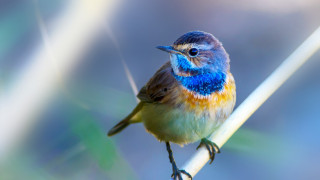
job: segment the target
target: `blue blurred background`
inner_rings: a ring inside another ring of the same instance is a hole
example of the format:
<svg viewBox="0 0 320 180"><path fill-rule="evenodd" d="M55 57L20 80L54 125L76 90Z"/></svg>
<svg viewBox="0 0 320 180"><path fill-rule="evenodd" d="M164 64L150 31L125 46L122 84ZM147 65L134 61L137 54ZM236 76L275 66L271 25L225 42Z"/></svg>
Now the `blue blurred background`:
<svg viewBox="0 0 320 180"><path fill-rule="evenodd" d="M164 143L160 143L151 135L145 132L142 124L133 125L114 137L108 138L105 133L135 107L136 101L125 73L120 56L111 37L101 30L81 57L79 62L64 80L64 88L59 88L50 102L46 104L36 116L31 117L34 121L25 136L0 165L0 179L152 179L156 180L169 179L172 171ZM109 24L120 46L121 52L138 87L142 87L159 67L169 59L168 55L156 49L157 45L170 45L179 36L191 30L200 30L212 33L223 43L231 59L231 70L237 82L237 106L291 53L319 26L320 12L320 0L241 0L237 1L225 0L210 1L206 0L189 1L181 0L163 0L159 1L139 0L121 0L113 14ZM320 121L319 117L320 105L320 53L318 52L281 87L244 125L224 146L212 165L206 165L194 179L320 179ZM33 1L0 0L0 95L7 91L22 69L26 66L37 48L44 46L36 19ZM38 5L44 21L49 25L68 5L68 1L58 0L39 0ZM182 147L174 145L173 150L177 163L181 166L194 153L198 143ZM39 82L29 81L31 85Z"/></svg>

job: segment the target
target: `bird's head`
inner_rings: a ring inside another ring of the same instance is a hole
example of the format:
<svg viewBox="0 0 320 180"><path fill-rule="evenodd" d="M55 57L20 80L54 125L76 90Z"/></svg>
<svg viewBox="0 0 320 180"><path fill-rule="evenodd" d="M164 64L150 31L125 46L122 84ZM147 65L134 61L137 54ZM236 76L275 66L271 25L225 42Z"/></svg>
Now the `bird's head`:
<svg viewBox="0 0 320 180"><path fill-rule="evenodd" d="M229 70L229 59L228 55L219 40L215 38L212 34L200 31L193 31L185 34L180 37L176 40L172 46L158 46L157 48L164 51L168 52L170 55L171 64L174 74L178 76L193 76L206 73L214 73L218 72L225 73Z"/></svg>

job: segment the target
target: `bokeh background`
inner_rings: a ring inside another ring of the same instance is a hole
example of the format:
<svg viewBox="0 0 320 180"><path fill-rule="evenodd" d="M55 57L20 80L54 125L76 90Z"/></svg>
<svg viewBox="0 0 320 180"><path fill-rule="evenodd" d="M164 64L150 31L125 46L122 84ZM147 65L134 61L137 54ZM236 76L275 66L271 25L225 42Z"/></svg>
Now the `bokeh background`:
<svg viewBox="0 0 320 180"><path fill-rule="evenodd" d="M63 84L57 83L55 91L50 99L43 103L35 115L24 118L29 122L25 132L0 162L0 179L112 179L169 179L172 172L164 142L160 143L152 136L146 133L142 124L136 124L129 127L121 133L111 138L106 137L106 132L134 108L136 101L121 62L121 56L124 58L138 87L142 87L159 67L169 59L168 55L156 49L156 45L169 45L179 36L191 30L202 30L214 34L224 45L231 58L231 70L237 82L237 106L297 47L320 25L320 1L316 0L219 0L215 1L203 0L163 0L159 1L141 0L120 0L115 7L111 17L106 22L113 31L113 37L102 28L94 35L85 52L81 52L74 66L63 77ZM244 125L226 144L212 165L206 165L194 179L298 179L320 179L320 121L319 117L320 107L320 53L316 54L286 82ZM8 0L0 0L0 102L5 98L11 87L20 77L21 71L25 70L32 61L32 56L44 45L35 12L34 1ZM50 34L50 24L70 6L70 2L63 0L38 0L37 5ZM184 147L173 146L174 155L180 167L194 153L198 142ZM31 80L27 83L31 86L41 82ZM115 38L121 50L120 54L113 39ZM4 122L0 130L4 132L7 128ZM0 119L0 121L10 123L10 119ZM76 32L82 27L75 27L72 31ZM28 104L33 107L33 100ZM2 150L8 148L0 146Z"/></svg>

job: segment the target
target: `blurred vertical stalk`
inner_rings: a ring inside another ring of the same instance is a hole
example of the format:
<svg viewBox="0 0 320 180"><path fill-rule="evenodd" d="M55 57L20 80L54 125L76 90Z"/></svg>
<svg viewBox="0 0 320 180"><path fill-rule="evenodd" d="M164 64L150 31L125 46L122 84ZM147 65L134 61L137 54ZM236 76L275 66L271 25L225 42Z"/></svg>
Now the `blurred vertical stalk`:
<svg viewBox="0 0 320 180"><path fill-rule="evenodd" d="M215 132L211 135L210 140L216 143L221 148L226 142L241 126L273 93L298 69L316 52L320 49L320 27L312 34L290 55L270 76L258 86L248 97ZM194 177L202 167L206 164L209 159L208 151L203 147L202 147L190 158L182 168L188 172ZM188 177L184 175L184 179L189 179Z"/></svg>
<svg viewBox="0 0 320 180"><path fill-rule="evenodd" d="M106 24L105 27L105 31L107 35L111 38L111 40L115 46L117 51L120 58L125 71L125 73L129 82L134 95L137 103L141 102L140 101L136 96L138 95L138 89L133 77L126 63L120 48L119 41L118 43L117 39L112 30L108 24Z"/></svg>
<svg viewBox="0 0 320 180"><path fill-rule="evenodd" d="M117 4L118 0L71 0L68 6L53 22L50 31L50 45L55 58L49 54L47 50L48 46L41 46L37 49L27 65L19 72L9 88L8 88L0 94L0 161L4 159L8 154L22 139L35 122L34 116L40 113L54 95L56 90L59 88L58 84L61 79L66 79L70 72L79 61L81 56L92 42L98 31L102 28L103 22L109 20ZM59 69L59 74L55 71ZM53 59L55 67L53 67Z"/></svg>
<svg viewBox="0 0 320 180"><path fill-rule="evenodd" d="M44 21L40 11L39 4L38 0L33 0L34 4L35 13L40 31L42 39L49 57L48 60L51 64L51 67L54 68L54 72L55 72L58 79L58 81L61 91L64 92L66 98L67 97L72 102L80 107L84 109L89 109L89 106L88 106L77 98L73 96L73 94L69 92L67 87L64 82L64 80L59 69L57 63L56 65L57 59L54 52L53 51L52 43L51 43L47 27Z"/></svg>

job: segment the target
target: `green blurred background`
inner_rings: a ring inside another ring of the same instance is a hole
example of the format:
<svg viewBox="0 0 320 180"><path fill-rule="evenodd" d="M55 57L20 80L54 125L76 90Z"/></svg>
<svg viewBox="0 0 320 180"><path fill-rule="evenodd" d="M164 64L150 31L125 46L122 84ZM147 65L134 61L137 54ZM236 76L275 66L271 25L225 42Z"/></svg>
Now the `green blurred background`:
<svg viewBox="0 0 320 180"><path fill-rule="evenodd" d="M169 179L172 171L164 143L160 143L151 135L145 132L142 124L132 125L120 134L110 138L106 136L106 132L133 109L136 102L115 45L105 33L101 32L90 46L70 75L51 101L34 118L35 122L21 142L0 164L0 179L115 179ZM231 58L231 70L237 82L237 104L238 106L284 59L319 26L320 12L320 0L260 0L218 1L200 0L196 1L170 0L153 1L145 0L121 0L109 23L114 32L121 49L122 54L139 88L143 86L158 68L169 59L168 55L156 49L156 45L169 45L179 36L191 30L202 30L214 34L224 45ZM224 146L212 165L206 165L194 179L320 179L320 122L319 115L320 89L319 52L299 70L266 102ZM43 46L41 35L36 19L33 1L9 0L0 0L0 95L5 96L5 92L11 85L22 69L27 65L36 48ZM49 25L68 5L68 1L58 0L39 0L39 8L45 22ZM174 145L173 150L177 163L181 166L195 151L197 143L182 147Z"/></svg>

